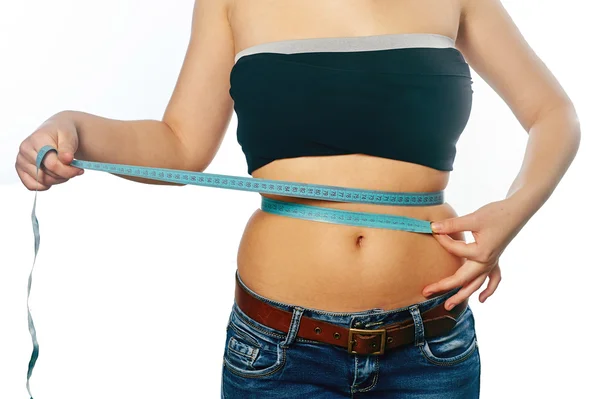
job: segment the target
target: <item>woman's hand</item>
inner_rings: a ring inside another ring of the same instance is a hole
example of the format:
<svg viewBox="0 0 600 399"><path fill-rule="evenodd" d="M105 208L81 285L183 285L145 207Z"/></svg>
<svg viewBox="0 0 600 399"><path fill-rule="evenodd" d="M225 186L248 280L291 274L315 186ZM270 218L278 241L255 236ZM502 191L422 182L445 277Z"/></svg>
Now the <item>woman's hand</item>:
<svg viewBox="0 0 600 399"><path fill-rule="evenodd" d="M474 212L463 216L442 220L432 224L433 235L448 252L466 259L465 263L451 276L445 278L436 283L427 285L423 290L423 295L427 297L436 292L449 290L456 287L463 286L460 290L446 301L445 307L449 310L454 306L467 298L482 286L488 276L490 280L485 290L480 293L479 299L482 303L494 293L501 279L499 260L500 255L522 227L523 221L518 212L518 202L509 197L503 200L487 204ZM446 234L470 230L476 242L470 243L453 239Z"/></svg>
<svg viewBox="0 0 600 399"><path fill-rule="evenodd" d="M34 132L21 143L16 159L15 167L19 177L27 189L42 191L47 190L53 185L63 183L71 178L82 174L84 170L70 165L73 160L79 141L76 126L69 118L59 113L45 122ZM39 170L36 184L36 160L39 150L46 145L50 145L58 150L58 154L52 150L46 155Z"/></svg>

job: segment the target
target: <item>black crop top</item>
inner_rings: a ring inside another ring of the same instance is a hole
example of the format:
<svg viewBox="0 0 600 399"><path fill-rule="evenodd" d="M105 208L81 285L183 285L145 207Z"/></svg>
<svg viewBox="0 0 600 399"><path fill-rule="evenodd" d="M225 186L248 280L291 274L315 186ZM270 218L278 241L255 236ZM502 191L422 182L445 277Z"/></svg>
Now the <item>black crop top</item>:
<svg viewBox="0 0 600 399"><path fill-rule="evenodd" d="M301 39L262 43L239 52L230 75L230 92L238 120L237 139L246 157L249 173L277 159L305 156L350 154L359 153L415 163L446 171L452 170L456 151L455 146L470 116L473 90L469 66L451 38L442 35L422 33L407 33L370 36Z"/></svg>

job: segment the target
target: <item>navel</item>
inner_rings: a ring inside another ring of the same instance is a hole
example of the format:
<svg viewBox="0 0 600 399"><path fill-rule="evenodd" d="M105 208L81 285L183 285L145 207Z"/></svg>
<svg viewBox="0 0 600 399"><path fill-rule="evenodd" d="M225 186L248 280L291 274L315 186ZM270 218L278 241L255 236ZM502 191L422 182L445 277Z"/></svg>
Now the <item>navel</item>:
<svg viewBox="0 0 600 399"><path fill-rule="evenodd" d="M361 235L356 238L356 245L357 247L361 247L363 244L363 242L364 236Z"/></svg>

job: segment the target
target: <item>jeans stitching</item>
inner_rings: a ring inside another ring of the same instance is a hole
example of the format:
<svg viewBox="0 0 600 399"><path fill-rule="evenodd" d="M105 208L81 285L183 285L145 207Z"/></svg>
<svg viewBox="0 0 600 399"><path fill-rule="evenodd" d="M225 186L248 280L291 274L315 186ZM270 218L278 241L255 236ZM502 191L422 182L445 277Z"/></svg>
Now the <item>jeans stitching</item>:
<svg viewBox="0 0 600 399"><path fill-rule="evenodd" d="M296 307L294 310L291 323L287 333L287 335L281 346L286 348L290 346L296 339L298 331L299 325L301 321L303 315L304 309L300 307Z"/></svg>
<svg viewBox="0 0 600 399"><path fill-rule="evenodd" d="M369 386L365 388L360 388L356 391L361 392L366 392L374 388L378 380L379 364L379 359L377 356L375 359L376 363L375 368L375 373L372 384Z"/></svg>
<svg viewBox="0 0 600 399"><path fill-rule="evenodd" d="M256 359L259 350L260 349L251 347L251 354L244 353L237 350L232 347L231 344L232 340L235 340L236 342L240 342L234 338L236 337L231 337L227 346L229 350L239 354L240 355L251 360L250 364L248 365L252 365Z"/></svg>
<svg viewBox="0 0 600 399"><path fill-rule="evenodd" d="M272 375L282 369L286 362L286 350L282 348L282 358L280 363L271 367L276 367L275 368L265 373L249 374L240 370L233 368L233 366L229 364L226 358L224 356L224 364L227 369L234 374L246 378L260 378Z"/></svg>
<svg viewBox="0 0 600 399"><path fill-rule="evenodd" d="M427 360L434 364L442 366L450 366L458 364L468 360L475 351L476 347L477 349L476 340L474 344L473 342L470 347L465 354L458 358L451 361L438 360L438 358L433 358L424 351L422 346L420 348L421 352L426 359Z"/></svg>
<svg viewBox="0 0 600 399"><path fill-rule="evenodd" d="M249 339L252 343L259 347L261 346L259 341L248 333L244 331L239 327L233 323L231 323L227 326L231 328L238 334Z"/></svg>
<svg viewBox="0 0 600 399"><path fill-rule="evenodd" d="M354 393L355 392L355 388L358 375L358 358L355 354L354 358L355 362L354 373L354 378L351 387L350 387L352 392Z"/></svg>
<svg viewBox="0 0 600 399"><path fill-rule="evenodd" d="M465 313L466 312L470 309L468 305L467 305L456 318L457 322Z"/></svg>
<svg viewBox="0 0 600 399"><path fill-rule="evenodd" d="M242 311L239 315L236 309L234 311L242 323L254 329L259 331L261 333L280 339L285 339L286 336L284 332L278 333L271 332L264 329L261 326L257 325L255 321L246 315Z"/></svg>
<svg viewBox="0 0 600 399"><path fill-rule="evenodd" d="M411 315L413 319L415 333L414 342L414 346L421 347L424 345L424 339L425 341L424 332L424 328L423 321L421 317L421 312L417 304L410 307Z"/></svg>
<svg viewBox="0 0 600 399"><path fill-rule="evenodd" d="M478 346L476 334L474 331L473 343L472 341L468 350L460 357L450 361L447 361L432 354L428 354L424 349L426 342L420 347L421 352L426 359L432 363L438 365L442 366L449 365L447 366L455 365L462 362L467 360L471 356L473 352ZM460 318L465 317L466 313L470 311L472 312L468 305L456 318L457 323L462 319ZM427 344L428 348L429 346L428 342ZM427 341L427 339L423 340ZM428 350L431 351L431 349Z"/></svg>

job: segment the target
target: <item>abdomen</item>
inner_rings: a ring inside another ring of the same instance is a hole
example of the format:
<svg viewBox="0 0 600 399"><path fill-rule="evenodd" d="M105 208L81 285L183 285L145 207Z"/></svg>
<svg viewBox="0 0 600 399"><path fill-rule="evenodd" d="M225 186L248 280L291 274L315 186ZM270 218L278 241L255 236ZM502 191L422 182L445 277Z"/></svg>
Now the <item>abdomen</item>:
<svg viewBox="0 0 600 399"><path fill-rule="evenodd" d="M372 308L392 309L425 300L420 291L427 285L454 273L464 260L447 252L431 234L427 234L385 229L342 225L299 219L267 213L258 209L248 221L240 243L237 260L240 277L251 289L270 299L301 306L331 311L357 311ZM392 191L436 191L444 188L448 173L417 165L357 154L331 157L306 157L276 161L258 170L254 177L288 180L291 174L298 181ZM336 202L266 195L270 198L344 210L402 215L424 220L438 220L458 216L449 204L430 206L410 207ZM462 232L452 238L464 240Z"/></svg>

